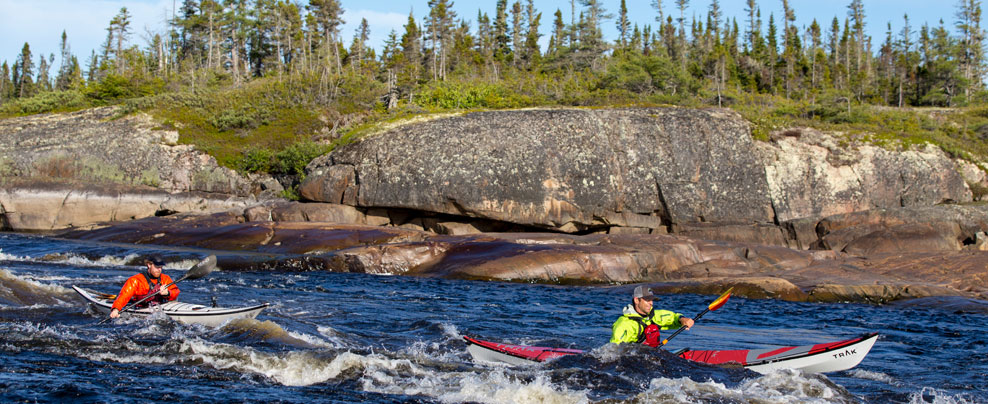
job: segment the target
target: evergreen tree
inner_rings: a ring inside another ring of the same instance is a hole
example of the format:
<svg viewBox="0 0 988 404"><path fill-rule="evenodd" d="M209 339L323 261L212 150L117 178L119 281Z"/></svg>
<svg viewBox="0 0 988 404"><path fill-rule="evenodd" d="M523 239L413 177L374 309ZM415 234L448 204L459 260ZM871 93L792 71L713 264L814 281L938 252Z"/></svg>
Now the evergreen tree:
<svg viewBox="0 0 988 404"><path fill-rule="evenodd" d="M339 73L342 71L342 64L339 49L339 42L338 38L339 28L345 21L341 18L344 12L338 0L309 0L308 10L314 15L317 26L320 31L319 41L324 58L332 58L330 64L323 66L332 66L329 71Z"/></svg>
<svg viewBox="0 0 988 404"><path fill-rule="evenodd" d="M50 78L50 67L55 55L51 54L47 60L42 54L39 58L37 79L35 83L36 87L35 93L47 92L52 90Z"/></svg>
<svg viewBox="0 0 988 404"><path fill-rule="evenodd" d="M768 25L768 30L766 36L768 53L764 56L768 72L768 85L774 95L776 88L776 76L775 72L777 63L778 48L777 37L777 28L774 21L774 14L770 14Z"/></svg>
<svg viewBox="0 0 988 404"><path fill-rule="evenodd" d="M626 48L628 44L630 23L628 17L628 12L625 0L621 0L619 10L619 16L616 22L616 26L618 30L619 35L617 44L619 48Z"/></svg>
<svg viewBox="0 0 988 404"><path fill-rule="evenodd" d="M746 0L746 6L745 10L748 18L748 26L745 37L745 51L754 53L756 49L756 43L760 41L760 23L755 16L758 11L756 0Z"/></svg>
<svg viewBox="0 0 988 404"><path fill-rule="evenodd" d="M796 56L800 53L796 42L798 39L798 33L796 27L790 24L795 23L795 13L793 9L789 7L788 0L782 0L784 17L783 52L785 63L785 70L784 77L786 98L790 98L795 77L795 70Z"/></svg>
<svg viewBox="0 0 988 404"><path fill-rule="evenodd" d="M822 36L821 28L816 19L813 20L808 30L808 32L810 39L810 46L809 50L810 56L810 87L814 89L818 89L818 80L821 75L818 71L826 64L826 58L821 48L822 40L821 34Z"/></svg>
<svg viewBox="0 0 988 404"><path fill-rule="evenodd" d="M848 15L851 19L853 23L852 27L855 34L855 54L856 58L855 65L856 70L860 70L862 67L862 59L864 52L864 30L865 26L864 17L864 9L863 0L852 0L848 7Z"/></svg>
<svg viewBox="0 0 988 404"><path fill-rule="evenodd" d="M679 11L678 26L679 24L678 36L676 40L676 50L675 54L679 60L682 72L684 75L686 72L686 63L687 59L686 44L685 19L685 10L688 8L689 0L676 0L676 4Z"/></svg>
<svg viewBox="0 0 988 404"><path fill-rule="evenodd" d="M539 64L541 60L541 53L538 42L540 37L542 36L539 32L541 13L536 13L534 5L534 0L528 0L525 13L527 22L527 31L525 37L524 54L526 65L530 70Z"/></svg>
<svg viewBox="0 0 988 404"><path fill-rule="evenodd" d="M13 88L14 86L10 78L11 71L6 60L5 59L0 67L0 106L6 101L13 98Z"/></svg>
<svg viewBox="0 0 988 404"><path fill-rule="evenodd" d="M511 54L507 15L507 0L497 0L495 13L494 26L494 41L495 39L494 54L495 60L499 62L503 62L507 61L510 54Z"/></svg>
<svg viewBox="0 0 988 404"><path fill-rule="evenodd" d="M450 7L451 3L446 0L430 0L428 4L430 8L429 17L426 26L426 31L430 38L430 56L432 63L433 80L445 80L447 71L449 53L453 42L452 33L456 14Z"/></svg>
<svg viewBox="0 0 988 404"><path fill-rule="evenodd" d="M598 61L607 49L607 47L603 40L603 34L601 28L602 20L610 18L603 6L600 0L580 0L585 9L586 19L580 35L581 41L581 48L585 52L584 58L591 62Z"/></svg>
<svg viewBox="0 0 988 404"><path fill-rule="evenodd" d="M918 56L913 50L914 43L913 41L914 35L909 20L908 14L904 14L903 19L903 28L899 33L899 37L896 43L897 53L895 68L898 81L897 86L898 99L897 103L900 108L905 106L908 95L905 92L914 87L914 82L915 78L913 74L914 71L913 66L918 65Z"/></svg>
<svg viewBox="0 0 988 404"><path fill-rule="evenodd" d="M398 78L399 87L405 93L410 94L413 87L417 83L421 76L422 54L421 32L419 29L412 12L410 12L400 44L402 58L398 68Z"/></svg>
<svg viewBox="0 0 988 404"><path fill-rule="evenodd" d="M565 23L563 22L561 10L557 8L556 12L554 13L553 28L553 32L550 38L547 54L553 56L558 56L566 48L566 44L565 40L567 36L565 29Z"/></svg>
<svg viewBox="0 0 988 404"><path fill-rule="evenodd" d="M55 89L60 90L67 90L70 86L70 78L74 72L70 71L72 67L71 63L72 57L69 45L67 39L67 33L63 30L61 37L60 47L61 63L55 82Z"/></svg>
<svg viewBox="0 0 988 404"><path fill-rule="evenodd" d="M657 15L654 20L659 23L660 31L665 19L663 13L662 0L651 0L650 4L656 11ZM646 39L647 42L647 38L642 38Z"/></svg>
<svg viewBox="0 0 988 404"><path fill-rule="evenodd" d="M985 31L980 27L981 11L981 0L960 0L958 6L956 27L961 35L959 46L959 53L960 65L963 72L963 76L969 85L964 86L965 98L969 98L972 91L980 88L985 68L984 43L985 39Z"/></svg>
<svg viewBox="0 0 988 404"><path fill-rule="evenodd" d="M511 17L512 27L511 31L512 45L512 56L511 61L513 66L517 67L523 58L524 22L522 11L521 3L517 1L512 4L511 13Z"/></svg>
<svg viewBox="0 0 988 404"><path fill-rule="evenodd" d="M15 67L14 81L16 97L23 98L29 97L35 94L33 75L34 64L32 60L33 56L29 45L26 41L22 48L21 54L18 57L17 63Z"/></svg>
<svg viewBox="0 0 988 404"><path fill-rule="evenodd" d="M114 53L116 74L121 74L124 68L125 62L123 55L123 46L130 36L130 32L131 16L126 7L122 7L117 15L111 19L108 29L110 33L108 40L115 39L115 49Z"/></svg>
<svg viewBox="0 0 988 404"><path fill-rule="evenodd" d="M369 39L370 33L369 24L366 18L362 18L361 22L355 32L355 35L351 47L350 54L354 56L355 60L351 65L358 69L362 67L365 60L365 56L367 53L366 44Z"/></svg>

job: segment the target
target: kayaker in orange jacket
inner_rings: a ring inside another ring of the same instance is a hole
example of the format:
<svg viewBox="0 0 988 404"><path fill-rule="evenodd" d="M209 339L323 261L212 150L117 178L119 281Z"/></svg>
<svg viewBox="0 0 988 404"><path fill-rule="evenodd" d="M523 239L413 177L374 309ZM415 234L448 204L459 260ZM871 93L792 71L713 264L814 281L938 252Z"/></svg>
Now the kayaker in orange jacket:
<svg viewBox="0 0 988 404"><path fill-rule="evenodd" d="M131 277L126 281L113 304L109 317L118 318L121 310L132 301L139 301L151 294L157 294L154 298L149 299L149 303L157 304L175 300L179 294L179 290L170 277L162 273L165 263L160 256L153 255L146 258L144 262L146 270ZM165 289L160 286L171 284Z"/></svg>

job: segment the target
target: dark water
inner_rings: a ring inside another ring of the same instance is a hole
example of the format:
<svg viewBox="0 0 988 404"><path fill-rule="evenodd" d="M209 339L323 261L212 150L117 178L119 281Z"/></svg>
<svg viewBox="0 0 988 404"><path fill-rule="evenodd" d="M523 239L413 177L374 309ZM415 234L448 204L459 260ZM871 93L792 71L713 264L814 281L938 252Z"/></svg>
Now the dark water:
<svg viewBox="0 0 988 404"><path fill-rule="evenodd" d="M315 272L214 272L206 278L181 283L181 301L208 304L214 296L222 307L268 302L273 304L255 320L240 320L216 329L175 323L162 318L118 320L101 326L69 287L75 285L115 294L124 280L135 272L137 258L151 250L0 233L0 402L138 402L149 400L176 402L482 402L528 403L633 402L801 403L806 402L880 402L959 403L988 402L988 303L956 299L925 299L895 305L807 304L735 298L669 343L672 348L747 348L816 343L849 338L873 330L883 334L870 354L856 369L824 375L808 375L788 370L763 376L743 369L728 369L695 364L649 348L608 345L610 326L629 297L632 286L584 287L517 284ZM592 353L525 368L510 368L473 363L461 339L464 334L505 342L589 349ZM714 296L663 296L656 305L693 315L706 306ZM168 255L166 272L177 278L208 251L161 251Z"/></svg>

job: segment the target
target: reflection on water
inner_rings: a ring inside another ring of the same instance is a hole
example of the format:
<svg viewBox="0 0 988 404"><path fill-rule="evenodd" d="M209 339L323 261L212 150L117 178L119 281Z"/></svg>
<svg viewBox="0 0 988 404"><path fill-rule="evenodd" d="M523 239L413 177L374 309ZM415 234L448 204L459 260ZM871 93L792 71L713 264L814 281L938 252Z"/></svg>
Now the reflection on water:
<svg viewBox="0 0 988 404"><path fill-rule="evenodd" d="M216 328L179 324L162 317L114 320L102 326L68 286L73 285L115 294L145 250L0 233L0 401L132 401L136 400L334 402L608 402L879 402L988 402L988 324L984 301L924 300L881 306L794 303L736 298L670 343L671 348L728 349L807 344L849 338L871 330L883 335L859 368L826 375L808 375L786 370L763 376L743 369L712 367L691 362L646 347L608 345L610 326L631 293L629 286L583 287L499 283L316 272L214 272L206 278L180 283L182 301L234 307L267 302L272 304L256 320L237 320ZM512 343L587 349L589 353L528 367L515 368L473 363L461 339L464 334ZM690 314L701 311L712 296L662 296L656 305ZM166 272L175 276L194 264L203 252L171 252Z"/></svg>

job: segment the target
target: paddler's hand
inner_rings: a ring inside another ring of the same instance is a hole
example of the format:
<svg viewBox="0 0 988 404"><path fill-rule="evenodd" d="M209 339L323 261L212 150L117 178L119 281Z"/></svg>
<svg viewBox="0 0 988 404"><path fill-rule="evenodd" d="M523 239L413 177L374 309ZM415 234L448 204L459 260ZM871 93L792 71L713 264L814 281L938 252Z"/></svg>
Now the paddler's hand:
<svg viewBox="0 0 988 404"><path fill-rule="evenodd" d="M111 318L115 318L119 317L119 310L115 308L114 309L113 308L109 314L110 319Z"/></svg>
<svg viewBox="0 0 988 404"><path fill-rule="evenodd" d="M683 317L679 319L682 326L684 326L688 331L694 324L694 320L690 318L686 317Z"/></svg>
<svg viewBox="0 0 988 404"><path fill-rule="evenodd" d="M170 292L168 288L164 288L158 293L161 295L166 297L169 296Z"/></svg>

